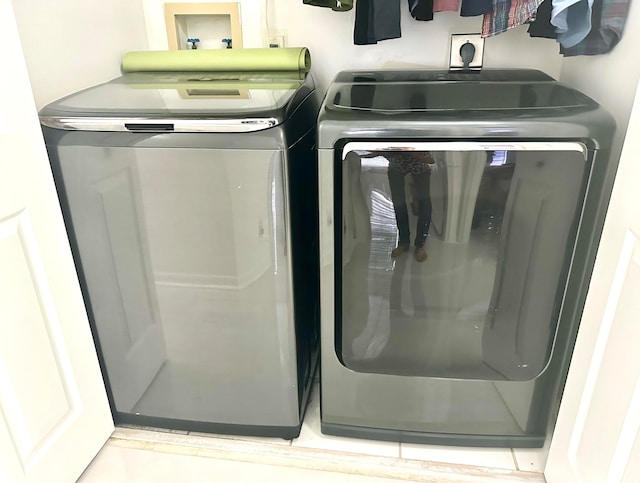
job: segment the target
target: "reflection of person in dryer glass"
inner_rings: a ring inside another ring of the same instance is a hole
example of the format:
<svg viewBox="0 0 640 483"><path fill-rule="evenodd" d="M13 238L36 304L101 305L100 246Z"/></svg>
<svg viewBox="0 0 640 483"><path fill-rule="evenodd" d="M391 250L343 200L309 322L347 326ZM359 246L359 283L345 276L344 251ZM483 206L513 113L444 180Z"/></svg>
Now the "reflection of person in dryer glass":
<svg viewBox="0 0 640 483"><path fill-rule="evenodd" d="M410 233L406 194L405 193L405 175L411 174L413 181L413 202L417 202L417 222L414 242L415 248L415 257L418 262L426 261L427 255L424 247L430 226L432 207L430 197L430 179L431 169L429 165L435 163L430 153L417 151L396 151L383 153L389 161L388 176L399 236L398 245L391 253L392 258L397 257L408 250L410 246Z"/></svg>

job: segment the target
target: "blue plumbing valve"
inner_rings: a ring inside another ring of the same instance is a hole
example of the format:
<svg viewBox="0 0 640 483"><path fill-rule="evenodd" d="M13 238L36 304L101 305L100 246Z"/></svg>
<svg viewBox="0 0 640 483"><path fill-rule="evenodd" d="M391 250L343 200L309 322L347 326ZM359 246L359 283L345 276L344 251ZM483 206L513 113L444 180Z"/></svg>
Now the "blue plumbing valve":
<svg viewBox="0 0 640 483"><path fill-rule="evenodd" d="M188 38L186 43L190 43L192 49L197 49L197 45L196 44L200 42L200 39L198 38Z"/></svg>
<svg viewBox="0 0 640 483"><path fill-rule="evenodd" d="M232 47L232 39L228 38L224 38L223 37L222 42L227 44L227 49L231 49Z"/></svg>

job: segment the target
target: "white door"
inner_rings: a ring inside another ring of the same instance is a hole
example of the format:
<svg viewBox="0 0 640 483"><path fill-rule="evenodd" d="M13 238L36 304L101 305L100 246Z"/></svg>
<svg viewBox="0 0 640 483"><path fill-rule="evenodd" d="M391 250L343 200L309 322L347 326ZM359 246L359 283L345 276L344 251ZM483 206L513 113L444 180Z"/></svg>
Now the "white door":
<svg viewBox="0 0 640 483"><path fill-rule="evenodd" d="M0 0L0 49L3 64L0 94L0 482L70 482L76 479L102 446L113 430L113 423L81 295L41 134L10 0Z"/></svg>
<svg viewBox="0 0 640 483"><path fill-rule="evenodd" d="M545 472L548 483L592 482L603 483L640 482L640 165L638 158L640 151L640 90L638 88L621 157L621 161L575 349Z"/></svg>

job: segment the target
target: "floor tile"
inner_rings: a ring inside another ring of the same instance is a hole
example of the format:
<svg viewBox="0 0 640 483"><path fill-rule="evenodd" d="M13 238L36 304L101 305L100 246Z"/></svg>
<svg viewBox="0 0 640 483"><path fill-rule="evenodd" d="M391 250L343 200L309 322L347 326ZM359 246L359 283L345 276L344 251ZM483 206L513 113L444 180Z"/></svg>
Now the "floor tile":
<svg viewBox="0 0 640 483"><path fill-rule="evenodd" d="M524 448L517 448L513 449L514 456L519 470L531 472L543 473L546 463L548 455L548 447L543 448L530 449Z"/></svg>
<svg viewBox="0 0 640 483"><path fill-rule="evenodd" d="M165 444L188 445L196 446L198 442L202 438L184 433L167 432L159 430L150 430L132 427L130 428L116 427L112 435L115 438L122 438L131 441L147 442L147 445L161 443Z"/></svg>
<svg viewBox="0 0 640 483"><path fill-rule="evenodd" d="M126 424L120 424L119 427L144 430L149 431L153 431L166 433L181 434L185 435L190 432L183 430L171 429L161 428L146 426Z"/></svg>
<svg viewBox="0 0 640 483"><path fill-rule="evenodd" d="M408 480L403 480L387 478L382 478L370 476L358 475L353 474L349 476L348 483L397 483L401 481L406 481Z"/></svg>
<svg viewBox="0 0 640 483"><path fill-rule="evenodd" d="M320 423L320 403L318 386L315 386L310 401L300 435L300 436L292 441L292 446L344 452L380 456L399 457L399 443L394 443L352 438L345 438L321 434Z"/></svg>
<svg viewBox="0 0 640 483"><path fill-rule="evenodd" d="M349 475L347 474L261 464L198 457L189 455L161 453L148 450L120 447L107 444L78 481L82 483L165 483L179 482L184 483L258 481L262 483L292 483L296 482L315 483L348 483Z"/></svg>
<svg viewBox="0 0 640 483"><path fill-rule="evenodd" d="M284 439L282 443L274 443L271 438L231 437L219 437L213 434L192 432L188 434L165 433L160 431L152 431L135 428L121 428L117 427L112 434L111 441L112 445L144 449L151 449L173 453L186 454L196 454L202 449L206 449L222 451L238 451L254 453L277 453L276 449L290 447L290 441Z"/></svg>
<svg viewBox="0 0 640 483"><path fill-rule="evenodd" d="M189 435L195 436L217 438L260 443L265 444L269 444L284 445L286 446L291 445L291 440L287 440L282 438L260 437L252 436L230 435L222 434L216 434L196 432L190 432Z"/></svg>
<svg viewBox="0 0 640 483"><path fill-rule="evenodd" d="M468 465L506 469L515 470L516 468L511 449L507 448L475 448L402 443L401 446L401 457L403 458L444 463L463 465Z"/></svg>

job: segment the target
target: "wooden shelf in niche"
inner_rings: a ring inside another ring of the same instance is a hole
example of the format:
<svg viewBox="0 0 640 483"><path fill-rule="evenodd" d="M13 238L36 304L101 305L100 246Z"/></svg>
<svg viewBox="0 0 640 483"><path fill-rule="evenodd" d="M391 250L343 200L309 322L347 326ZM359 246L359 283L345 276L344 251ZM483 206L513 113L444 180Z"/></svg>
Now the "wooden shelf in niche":
<svg viewBox="0 0 640 483"><path fill-rule="evenodd" d="M240 19L240 2L221 2L219 3L164 3L164 12L167 31L168 45L170 50L185 50L190 48L187 42L187 38L194 37L200 38L199 49L216 48L224 48L222 38L232 38L232 48L242 48L242 31Z"/></svg>

